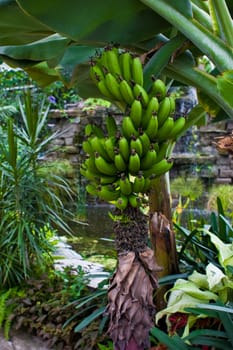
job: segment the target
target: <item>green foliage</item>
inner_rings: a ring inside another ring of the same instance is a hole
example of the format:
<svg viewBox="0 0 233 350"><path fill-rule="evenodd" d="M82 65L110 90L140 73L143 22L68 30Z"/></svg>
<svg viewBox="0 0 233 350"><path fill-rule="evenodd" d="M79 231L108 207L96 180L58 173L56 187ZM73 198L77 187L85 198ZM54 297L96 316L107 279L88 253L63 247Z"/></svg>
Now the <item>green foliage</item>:
<svg viewBox="0 0 233 350"><path fill-rule="evenodd" d="M42 99L45 95L49 103L51 103L51 108L61 109L62 110L66 108L67 104L77 103L80 99L76 91L72 88L66 87L64 83L60 81L57 81L44 88L39 87L37 82L28 75L26 71L19 69L15 70L10 68L0 70L0 106L4 106L8 105L13 107L18 108L17 97L22 98L24 94L25 89L29 88L33 90L33 94L37 95L38 99Z"/></svg>
<svg viewBox="0 0 233 350"><path fill-rule="evenodd" d="M177 279L174 285L166 295L169 295L167 307L156 314L156 323L166 315L167 334L157 328L153 328L151 332L153 341L157 344L159 342L165 345L170 349L180 348L186 350L190 349L194 346L214 346L220 349L231 349L233 340L231 331L233 323L232 297L233 287L232 279L233 269L233 251L232 247L233 233L233 228L224 216L224 212L219 198L217 201L218 213L212 213L209 226L208 224L190 231L182 227L176 226L180 232L186 236L186 238L179 252L179 258L180 264L189 274L188 276L182 275L175 276Z"/></svg>
<svg viewBox="0 0 233 350"><path fill-rule="evenodd" d="M69 186L63 178L53 174L39 174L40 164L38 160L40 153L44 151L55 135L45 135L44 131L47 120L48 106L45 110L43 103L34 101L28 91L23 100L18 103L21 113L21 125L14 123L12 119L8 120L5 132L5 142L0 144L0 200L1 204L0 213L1 218L0 229L0 280L2 286L12 286L16 285L33 274L34 269L39 265L42 271L52 262L51 252L53 251L53 245L47 235L49 230L53 232L58 228L70 233L70 231L63 218L70 213L65 209L61 200L54 188L58 188L71 198L71 192Z"/></svg>
<svg viewBox="0 0 233 350"><path fill-rule="evenodd" d="M11 329L27 329L28 334L33 334L43 339L49 348L65 349L70 350L75 349L79 350L88 349L97 349L97 342L102 341L103 337L98 332L98 324L93 324L91 328L77 333L74 331L76 324L89 315L90 308L80 307L80 316L64 327L65 321L73 316L76 303L77 296L82 298L92 293L92 291L87 285L89 279L81 267L68 267L63 271L55 271L52 269L49 274L44 274L38 275L26 281L22 287L23 294L19 295L10 294L9 303L14 305L14 309L10 311Z"/></svg>
<svg viewBox="0 0 233 350"><path fill-rule="evenodd" d="M216 185L211 188L209 192L209 198L207 206L209 210L216 211L217 209L217 198L221 199L222 206L226 216L228 216L232 221L233 219L233 186L229 184L226 184L222 185Z"/></svg>
<svg viewBox="0 0 233 350"><path fill-rule="evenodd" d="M13 301L12 303L12 299L21 296L21 297L25 296L24 292L16 287L14 288L10 288L7 290L1 290L0 297L0 329L4 329L4 336L7 340L9 337L9 333L12 321L11 315L17 304Z"/></svg>

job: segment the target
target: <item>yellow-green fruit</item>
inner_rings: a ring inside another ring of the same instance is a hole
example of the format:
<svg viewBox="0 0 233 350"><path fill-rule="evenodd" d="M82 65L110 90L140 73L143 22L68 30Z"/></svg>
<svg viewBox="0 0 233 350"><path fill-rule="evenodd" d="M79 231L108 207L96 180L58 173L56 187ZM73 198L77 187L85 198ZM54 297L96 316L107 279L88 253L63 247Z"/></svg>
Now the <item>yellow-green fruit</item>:
<svg viewBox="0 0 233 350"><path fill-rule="evenodd" d="M169 171L173 164L172 162L168 162L166 159L162 159L161 161L155 164L149 169L144 171L143 174L146 177L156 177L166 173L168 171Z"/></svg>
<svg viewBox="0 0 233 350"><path fill-rule="evenodd" d="M166 86L162 80L158 79L156 79L155 81L154 79L152 86L150 94L151 96L155 96L160 100L164 99L167 93L167 91Z"/></svg>
<svg viewBox="0 0 233 350"><path fill-rule="evenodd" d="M112 115L108 115L106 119L106 126L109 138L110 137L115 137L118 129L117 124L115 119Z"/></svg>
<svg viewBox="0 0 233 350"><path fill-rule="evenodd" d="M125 177L120 178L119 182L120 190L123 195L130 195L130 194L132 191L132 185L128 177L124 176Z"/></svg>
<svg viewBox="0 0 233 350"><path fill-rule="evenodd" d="M172 131L174 125L174 121L172 117L168 117L164 123L158 130L157 135L157 139L159 142L167 140L170 138L170 134Z"/></svg>
<svg viewBox="0 0 233 350"><path fill-rule="evenodd" d="M141 174L137 175L134 179L133 186L133 192L138 193L143 193L144 188L145 184L145 179L143 175Z"/></svg>
<svg viewBox="0 0 233 350"><path fill-rule="evenodd" d="M112 48L104 50L106 53L105 54L107 63L107 67L110 73L117 77L122 75L122 73L119 61L119 52L117 48Z"/></svg>
<svg viewBox="0 0 233 350"><path fill-rule="evenodd" d="M144 156L141 160L141 169L144 170L151 168L156 162L157 155L155 150L154 149L150 149Z"/></svg>
<svg viewBox="0 0 233 350"><path fill-rule="evenodd" d="M121 153L117 153L115 154L114 163L116 167L119 172L122 172L126 170L127 164L124 159Z"/></svg>
<svg viewBox="0 0 233 350"><path fill-rule="evenodd" d="M149 138L151 142L154 142L156 140L158 131L158 120L157 116L152 115L152 116L145 131Z"/></svg>
<svg viewBox="0 0 233 350"><path fill-rule="evenodd" d="M142 105L140 101L140 100L135 99L132 104L131 106L130 113L129 115L136 129L138 129L141 123L142 117Z"/></svg>
<svg viewBox="0 0 233 350"><path fill-rule="evenodd" d="M123 80L120 81L119 86L120 92L124 102L125 102L129 105L131 105L135 99L132 88L131 87L127 81L123 79Z"/></svg>
<svg viewBox="0 0 233 350"><path fill-rule="evenodd" d="M107 162L106 160L97 153L95 155L95 163L96 167L100 173L105 174L103 175L108 175L112 176L116 174L117 173L117 169L114 163Z"/></svg>
<svg viewBox="0 0 233 350"><path fill-rule="evenodd" d="M158 118L158 125L159 127L164 124L164 123L169 116L170 116L171 106L171 102L169 97L166 97L160 102L158 112L157 114Z"/></svg>
<svg viewBox="0 0 233 350"><path fill-rule="evenodd" d="M146 154L147 152L150 148L151 142L148 135L146 134L148 133L141 131L143 132L140 132L139 138L141 142L142 146L142 155Z"/></svg>
<svg viewBox="0 0 233 350"><path fill-rule="evenodd" d="M102 95L106 97L108 99L112 101L116 100L115 99L115 98L110 92L108 89L108 86L107 88L105 80L102 80L98 82L97 86Z"/></svg>
<svg viewBox="0 0 233 350"><path fill-rule="evenodd" d="M90 73L91 78L97 85L99 81L104 79L104 77L105 77L101 67L99 65L95 64L93 64L92 66L91 64Z"/></svg>
<svg viewBox="0 0 233 350"><path fill-rule="evenodd" d="M119 59L121 68L122 78L128 82L130 82L132 79L131 71L132 59L133 59L131 54L128 52L124 52L120 55Z"/></svg>
<svg viewBox="0 0 233 350"><path fill-rule="evenodd" d="M96 196L98 195L98 191L96 187L96 185L92 184L87 184L86 187L87 192L92 195Z"/></svg>
<svg viewBox="0 0 233 350"><path fill-rule="evenodd" d="M140 167L140 158L139 156L134 149L130 151L132 152L131 153L129 157L129 162L128 166L130 173L134 175L139 173Z"/></svg>
<svg viewBox="0 0 233 350"><path fill-rule="evenodd" d="M83 151L89 155L94 155L94 153L91 146L90 142L88 140L84 140L82 143L82 147Z"/></svg>
<svg viewBox="0 0 233 350"><path fill-rule="evenodd" d="M122 101L122 96L120 91L119 84L117 80L112 73L107 73L105 77L105 83L107 88L112 96L114 96L114 99L118 101Z"/></svg>
<svg viewBox="0 0 233 350"><path fill-rule="evenodd" d="M116 200L115 205L117 208L122 210L126 209L126 208L128 204L128 196L125 196L123 195L121 196Z"/></svg>
<svg viewBox="0 0 233 350"><path fill-rule="evenodd" d="M142 155L142 150L143 152L142 144L139 137L132 136L130 143L130 147L131 151L133 148L139 156L140 158Z"/></svg>
<svg viewBox="0 0 233 350"><path fill-rule="evenodd" d="M104 146L105 150L107 153L109 158L113 161L114 161L115 155L115 147L116 141L115 137L109 137L104 140Z"/></svg>
<svg viewBox="0 0 233 350"><path fill-rule="evenodd" d="M152 115L156 115L158 111L159 107L158 99L155 97L151 97L149 101L146 109L144 113L143 112L142 121L142 128L145 130L147 127L150 120L152 116Z"/></svg>
<svg viewBox="0 0 233 350"><path fill-rule="evenodd" d="M108 185L101 185L100 189L98 191L97 195L102 199L106 201L114 201L118 199L120 195L120 191L113 188L112 186Z"/></svg>
<svg viewBox="0 0 233 350"><path fill-rule="evenodd" d="M130 150L129 143L126 137L122 136L123 137L120 137L118 144L119 151L123 157L126 162L128 162L129 157L130 153Z"/></svg>
<svg viewBox="0 0 233 350"><path fill-rule="evenodd" d="M171 133L169 134L169 138L174 140L178 138L182 132L185 125L186 121L185 117L182 116L180 117L176 120L175 119L174 123Z"/></svg>
<svg viewBox="0 0 233 350"><path fill-rule="evenodd" d="M128 116L124 116L122 122L122 130L123 136L124 136L129 140L130 140L132 136L138 136L139 133L134 126L134 125L130 117Z"/></svg>
<svg viewBox="0 0 233 350"><path fill-rule="evenodd" d="M94 136L94 137L90 139L90 144L93 151L94 152L96 152L107 161L111 161L111 160L108 154L105 149L105 140L96 136Z"/></svg>
<svg viewBox="0 0 233 350"><path fill-rule="evenodd" d="M131 206L135 208L136 208L140 206L140 199L137 195L133 194L132 194L128 197L128 201Z"/></svg>
<svg viewBox="0 0 233 350"><path fill-rule="evenodd" d="M143 69L141 61L139 57L133 57L131 67L132 79L135 83L140 85L143 86Z"/></svg>
<svg viewBox="0 0 233 350"><path fill-rule="evenodd" d="M144 86L138 85L140 84L135 84L133 87L133 93L136 99L140 100L143 106L146 107L147 107L149 101L149 97L146 91L143 87Z"/></svg>

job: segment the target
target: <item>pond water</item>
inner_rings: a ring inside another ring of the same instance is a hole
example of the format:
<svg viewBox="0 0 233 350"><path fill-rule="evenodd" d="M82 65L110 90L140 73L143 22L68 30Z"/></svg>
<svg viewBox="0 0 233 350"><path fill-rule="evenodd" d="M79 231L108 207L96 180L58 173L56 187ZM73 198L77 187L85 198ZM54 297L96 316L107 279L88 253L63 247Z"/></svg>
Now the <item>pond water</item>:
<svg viewBox="0 0 233 350"><path fill-rule="evenodd" d="M79 220L83 223L79 223L74 221L69 224L73 231L74 236L71 238L67 237L69 242L75 251L79 253L88 260L92 261L101 262L105 265L110 268L115 265L116 257L113 229L113 222L109 215L113 207L106 205L98 204L96 205L90 205L86 206L82 211L82 217L78 217L77 220Z"/></svg>

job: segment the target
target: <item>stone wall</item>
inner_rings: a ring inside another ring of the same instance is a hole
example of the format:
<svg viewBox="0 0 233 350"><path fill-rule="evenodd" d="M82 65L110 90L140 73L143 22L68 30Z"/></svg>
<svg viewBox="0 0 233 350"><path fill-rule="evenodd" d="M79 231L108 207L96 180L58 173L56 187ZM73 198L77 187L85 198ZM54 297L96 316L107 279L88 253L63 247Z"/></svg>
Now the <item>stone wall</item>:
<svg viewBox="0 0 233 350"><path fill-rule="evenodd" d="M219 137L230 133L233 129L233 121L212 124L198 128L195 127L190 130L180 139L175 148L172 156L174 159L174 165L170 173L171 178L179 176L188 176L192 175L200 177L206 184L233 184L233 156L228 154L220 154L217 150L215 143ZM49 155L45 158L50 159L68 159L78 169L84 157L81 144L84 136L84 128L87 123L94 123L100 126L104 126L104 122L105 116L109 113L115 115L116 119L120 121L121 115L117 109L104 109L100 107L94 110L91 109L84 111L74 105L68 110L63 112L56 110L50 112L49 126L52 130L59 133L55 140L52 142Z"/></svg>

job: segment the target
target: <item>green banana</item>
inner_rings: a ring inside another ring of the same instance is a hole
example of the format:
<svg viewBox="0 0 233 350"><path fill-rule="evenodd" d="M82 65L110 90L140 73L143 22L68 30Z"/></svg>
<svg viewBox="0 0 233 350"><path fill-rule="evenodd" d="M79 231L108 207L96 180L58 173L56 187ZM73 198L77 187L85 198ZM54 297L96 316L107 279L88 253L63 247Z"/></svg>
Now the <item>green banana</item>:
<svg viewBox="0 0 233 350"><path fill-rule="evenodd" d="M135 128L139 128L140 124L141 124L142 116L142 105L140 101L140 100L135 99L132 104L131 106L130 113L129 115L134 124Z"/></svg>
<svg viewBox="0 0 233 350"><path fill-rule="evenodd" d="M111 159L108 154L104 147L105 145L105 139L100 138L96 136L95 136L90 139L90 144L94 154L96 152L107 161L111 161Z"/></svg>
<svg viewBox="0 0 233 350"><path fill-rule="evenodd" d="M108 162L101 156L96 152L95 155L95 163L96 167L101 174L113 176L114 175L116 175L117 171L117 169L114 163L110 163Z"/></svg>
<svg viewBox="0 0 233 350"><path fill-rule="evenodd" d="M83 165L85 168L89 170L89 171L97 176L100 176L101 174L97 168L95 164L95 156L92 156L85 160L85 161Z"/></svg>
<svg viewBox="0 0 233 350"><path fill-rule="evenodd" d="M134 178L133 187L132 185L133 192L138 193L143 193L144 188L145 184L145 180L144 176L140 173Z"/></svg>
<svg viewBox="0 0 233 350"><path fill-rule="evenodd" d="M133 82L142 86L143 86L143 69L141 61L139 57L134 57L132 60L131 68L132 78Z"/></svg>
<svg viewBox="0 0 233 350"><path fill-rule="evenodd" d="M122 74L122 78L126 80L128 82L130 82L132 78L131 73L131 67L132 61L133 59L131 54L129 54L131 53L127 51L122 53L121 53L119 58L120 62L121 70Z"/></svg>
<svg viewBox="0 0 233 350"><path fill-rule="evenodd" d="M185 125L186 121L185 117L182 116L180 117L174 121L174 123L171 133L169 134L169 138L175 140L180 136L180 134L182 131Z"/></svg>
<svg viewBox="0 0 233 350"><path fill-rule="evenodd" d="M122 210L126 209L126 208L128 205L128 196L125 196L123 195L121 196L116 200L115 205L118 209Z"/></svg>
<svg viewBox="0 0 233 350"><path fill-rule="evenodd" d="M93 134L99 138L104 138L105 135L104 134L103 130L99 127L98 126L93 124Z"/></svg>
<svg viewBox="0 0 233 350"><path fill-rule="evenodd" d="M128 162L129 157L130 153L130 150L129 143L126 137L122 136L122 138L121 136L118 143L119 151L126 162Z"/></svg>
<svg viewBox="0 0 233 350"><path fill-rule="evenodd" d="M121 172L125 171L127 167L127 164L124 159L121 153L117 153L115 154L114 163L118 171Z"/></svg>
<svg viewBox="0 0 233 350"><path fill-rule="evenodd" d="M117 80L113 74L111 73L107 73L105 76L105 82L106 86L108 89L111 95L115 97L113 98L118 101L122 101L122 96L120 91L119 84Z"/></svg>
<svg viewBox="0 0 233 350"><path fill-rule="evenodd" d="M105 151L106 151L109 157L112 161L114 161L115 155L115 150L116 138L114 137L107 137L104 142Z"/></svg>
<svg viewBox="0 0 233 350"><path fill-rule="evenodd" d="M94 155L94 153L90 143L89 140L84 140L82 143L82 148L85 153L89 155Z"/></svg>
<svg viewBox="0 0 233 350"><path fill-rule="evenodd" d="M173 125L174 127L174 119L172 117L168 117L165 121L163 125L158 129L157 135L157 139L159 142L164 141L169 139L169 136L172 131Z"/></svg>
<svg viewBox="0 0 233 350"><path fill-rule="evenodd" d="M145 153L146 154L150 147L151 143L149 137L146 132L142 131L140 131L139 139L140 139L142 146L142 157Z"/></svg>
<svg viewBox="0 0 233 350"><path fill-rule="evenodd" d="M151 167L151 168L144 171L143 174L146 177L156 177L166 173L168 171L169 171L173 164L172 162L168 162L167 159L163 159L159 162L158 162Z"/></svg>
<svg viewBox="0 0 233 350"><path fill-rule="evenodd" d="M160 102L158 111L157 115L158 119L158 125L159 127L164 124L165 120L169 117L171 109L171 101L169 97L166 97Z"/></svg>
<svg viewBox="0 0 233 350"><path fill-rule="evenodd" d="M158 131L158 120L157 116L152 115L152 116L145 131L148 136L150 139L150 141L154 142L156 139Z"/></svg>
<svg viewBox="0 0 233 350"><path fill-rule="evenodd" d="M110 185L101 185L100 189L98 190L97 195L102 199L106 201L114 201L118 199L120 195L120 191L118 190L117 190Z"/></svg>
<svg viewBox="0 0 233 350"><path fill-rule="evenodd" d="M122 75L122 73L119 60L119 52L117 48L112 48L108 49L108 47L105 51L105 54L107 63L107 67L110 73L111 73L116 77L118 77Z"/></svg>
<svg viewBox="0 0 233 350"><path fill-rule="evenodd" d="M106 97L108 99L113 101L114 99L115 101L115 98L110 92L108 89L108 86L107 88L105 80L102 80L98 82L97 86L102 95Z"/></svg>
<svg viewBox="0 0 233 350"><path fill-rule="evenodd" d="M142 193L147 193L150 189L151 185L151 181L149 177L143 179L145 180L144 187Z"/></svg>
<svg viewBox="0 0 233 350"><path fill-rule="evenodd" d="M155 97L151 97L148 103L145 113L143 114L142 121L142 128L145 129L146 129L148 124L150 120L152 115L156 115L159 108L159 106L158 99Z"/></svg>
<svg viewBox="0 0 233 350"><path fill-rule="evenodd" d="M167 157L167 153L168 147L169 146L168 142L164 142L157 144L159 145L158 147L157 154L157 158L156 162L160 162L163 159Z"/></svg>
<svg viewBox="0 0 233 350"><path fill-rule="evenodd" d="M80 168L80 173L87 179L90 181L97 183L99 182L99 180L98 182L99 178L96 174L92 173L89 169L86 169L83 167Z"/></svg>
<svg viewBox="0 0 233 350"><path fill-rule="evenodd" d="M120 81L119 86L120 92L122 96L123 100L124 101L129 105L131 105L135 99L133 92L131 87L127 81L123 79L123 80Z"/></svg>
<svg viewBox="0 0 233 350"><path fill-rule="evenodd" d="M128 177L124 176L122 176L119 181L120 190L122 194L127 196L131 194L132 190L132 185Z"/></svg>
<svg viewBox="0 0 233 350"><path fill-rule="evenodd" d="M176 102L174 97L170 96L169 95L170 103L170 114L173 114L176 110Z"/></svg>
<svg viewBox="0 0 233 350"><path fill-rule="evenodd" d="M96 196L98 195L98 191L95 185L93 184L87 184L86 187L87 192L92 195Z"/></svg>
<svg viewBox="0 0 233 350"><path fill-rule="evenodd" d="M116 136L117 131L118 129L117 124L115 119L112 115L108 115L106 119L106 124L107 132L109 137L113 137Z"/></svg>
<svg viewBox="0 0 233 350"><path fill-rule="evenodd" d="M166 86L162 80L158 79L153 80L153 82L150 94L152 96L154 96L158 98L158 100L163 100L165 97L167 93L167 91Z"/></svg>
<svg viewBox="0 0 233 350"><path fill-rule="evenodd" d="M104 73L101 67L97 64L92 64L90 68L90 75L91 79L96 83L94 84L98 84L99 81L104 79L105 77Z"/></svg>
<svg viewBox="0 0 233 350"><path fill-rule="evenodd" d="M140 158L142 155L143 148L142 145L140 138L133 135L131 138L130 145L130 150L135 149L135 150L139 156Z"/></svg>
<svg viewBox="0 0 233 350"><path fill-rule="evenodd" d="M84 131L85 136L89 136L87 137L91 136L92 132L93 134L93 125L89 123L89 124L86 125Z"/></svg>
<svg viewBox="0 0 233 350"><path fill-rule="evenodd" d="M141 101L141 102L143 106L143 107L147 107L147 106L149 102L149 97L146 91L143 87L143 86L140 85L136 83L136 84L133 85L133 93L135 98Z"/></svg>
<svg viewBox="0 0 233 350"><path fill-rule="evenodd" d="M156 162L157 154L156 152L153 148L149 150L148 151L144 156L145 157L141 158L141 166L140 166L142 170L145 170L151 168Z"/></svg>
<svg viewBox="0 0 233 350"><path fill-rule="evenodd" d="M101 185L112 184L117 180L117 177L115 176L102 175L100 178L100 181L99 181Z"/></svg>
<svg viewBox="0 0 233 350"><path fill-rule="evenodd" d="M139 134L139 133L134 126L134 125L130 117L128 116L124 116L122 122L122 130L123 136L124 136L129 140L130 140L132 136L138 136Z"/></svg>
<svg viewBox="0 0 233 350"><path fill-rule="evenodd" d="M132 194L128 197L128 201L130 205L134 208L136 208L140 206L140 199L137 195L133 194Z"/></svg>
<svg viewBox="0 0 233 350"><path fill-rule="evenodd" d="M132 149L131 152L130 156L129 157L129 162L128 164L129 172L134 175L139 173L140 167L140 158L136 151L137 150Z"/></svg>

